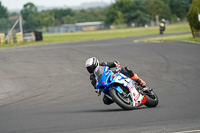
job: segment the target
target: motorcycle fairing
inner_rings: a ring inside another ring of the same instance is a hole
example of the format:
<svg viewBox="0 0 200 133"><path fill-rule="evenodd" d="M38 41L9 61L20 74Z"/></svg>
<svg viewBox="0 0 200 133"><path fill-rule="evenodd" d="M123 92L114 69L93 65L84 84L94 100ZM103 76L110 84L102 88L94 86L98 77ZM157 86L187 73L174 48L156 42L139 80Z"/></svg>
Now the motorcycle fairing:
<svg viewBox="0 0 200 133"><path fill-rule="evenodd" d="M130 92L130 94L133 104L133 106L139 106L141 104L144 97L144 96L137 91L134 84L134 81L123 74L119 72L114 74L110 69L109 71L109 67L107 67L99 66L98 69L95 70L95 74L97 81L96 87L99 89L101 89L107 95L110 90L107 88L114 89L119 93L122 94L123 92L119 85L116 84L120 84L127 88Z"/></svg>

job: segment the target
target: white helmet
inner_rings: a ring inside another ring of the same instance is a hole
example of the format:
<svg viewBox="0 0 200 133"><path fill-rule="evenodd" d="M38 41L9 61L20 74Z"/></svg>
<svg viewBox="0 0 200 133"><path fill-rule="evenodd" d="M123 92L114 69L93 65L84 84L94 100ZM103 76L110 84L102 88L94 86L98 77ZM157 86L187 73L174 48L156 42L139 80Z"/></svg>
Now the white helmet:
<svg viewBox="0 0 200 133"><path fill-rule="evenodd" d="M85 64L86 68L87 69L89 73L93 73L96 68L99 64L99 62L96 57L94 57L87 59L87 60Z"/></svg>
<svg viewBox="0 0 200 133"><path fill-rule="evenodd" d="M160 20L165 23L165 19Z"/></svg>

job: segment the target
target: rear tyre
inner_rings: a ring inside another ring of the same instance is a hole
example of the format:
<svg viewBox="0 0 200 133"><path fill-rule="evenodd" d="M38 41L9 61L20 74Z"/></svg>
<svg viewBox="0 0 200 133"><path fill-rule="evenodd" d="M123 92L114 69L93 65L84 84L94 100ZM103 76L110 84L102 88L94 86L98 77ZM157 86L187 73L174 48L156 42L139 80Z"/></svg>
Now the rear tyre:
<svg viewBox="0 0 200 133"><path fill-rule="evenodd" d="M159 101L157 95L152 91L154 90L145 92L144 93L147 97L145 105L148 107L156 107L158 105Z"/></svg>
<svg viewBox="0 0 200 133"><path fill-rule="evenodd" d="M164 34L163 33L162 29L161 31L160 29L160 35Z"/></svg>
<svg viewBox="0 0 200 133"><path fill-rule="evenodd" d="M127 97L122 94L121 94L117 91L115 89L111 89L109 93L114 102L119 105L122 109L126 110L130 110L134 109L132 101L130 96ZM121 87L121 88L124 92L123 87Z"/></svg>

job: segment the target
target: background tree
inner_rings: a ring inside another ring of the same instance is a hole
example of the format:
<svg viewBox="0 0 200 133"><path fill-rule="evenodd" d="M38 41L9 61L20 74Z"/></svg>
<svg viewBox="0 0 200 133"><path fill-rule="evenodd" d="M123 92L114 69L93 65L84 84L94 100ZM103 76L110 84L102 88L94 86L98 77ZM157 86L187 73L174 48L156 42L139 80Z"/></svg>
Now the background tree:
<svg viewBox="0 0 200 133"><path fill-rule="evenodd" d="M191 3L191 1L189 0L169 0L169 6L173 14L180 18L180 19L184 19L185 18L187 13L189 9L189 7Z"/></svg>
<svg viewBox="0 0 200 133"><path fill-rule="evenodd" d="M66 9L53 9L51 12L51 13L53 16L55 20L54 26L55 25L56 26L60 25L64 23L62 18L68 16L74 16L74 11L72 9L68 8Z"/></svg>
<svg viewBox="0 0 200 133"><path fill-rule="evenodd" d="M0 0L0 18L8 18L8 12L7 8L2 5Z"/></svg>
<svg viewBox="0 0 200 133"><path fill-rule="evenodd" d="M163 18L169 20L171 20L172 16L171 10L170 9L168 5L168 4L161 0L147 0L145 6L146 4L147 13L151 15L152 20L155 20L155 16L157 15L161 18L159 19Z"/></svg>
<svg viewBox="0 0 200 133"><path fill-rule="evenodd" d="M43 11L39 13L39 22L41 26L42 24L42 28L43 27L55 26L53 24L53 18L50 11Z"/></svg>
<svg viewBox="0 0 200 133"><path fill-rule="evenodd" d="M144 26L146 24L150 23L151 18L149 14L147 12L145 4L146 4L146 0L134 0L133 3L132 9L133 11L130 15L129 19L128 21L132 23L135 23L137 27L138 26Z"/></svg>
<svg viewBox="0 0 200 133"><path fill-rule="evenodd" d="M37 11L37 7L32 3L28 3L24 5L22 10L21 11L22 17L23 15L24 24L23 26L25 30L30 31L35 30L41 26L39 20L40 22L40 19L39 15Z"/></svg>
<svg viewBox="0 0 200 133"><path fill-rule="evenodd" d="M200 23L198 17L199 12L200 14L200 0L193 0L192 4L188 13L187 16L188 21L190 26L192 30L195 29L196 30L200 30Z"/></svg>
<svg viewBox="0 0 200 133"><path fill-rule="evenodd" d="M8 12L7 8L2 5L0 0L0 32L7 32L8 28L9 28L8 21Z"/></svg>
<svg viewBox="0 0 200 133"><path fill-rule="evenodd" d="M143 25L150 22L150 16L147 14L145 6L145 1L147 0L116 0L115 3L114 3L109 7L108 8L106 16L106 23L108 24L112 24L116 23L117 20L120 20L125 23L129 25L132 25L130 24L135 23L139 25Z"/></svg>
<svg viewBox="0 0 200 133"><path fill-rule="evenodd" d="M113 23L114 25L118 25L126 23L125 22L124 16L121 11L117 11L116 14L115 19Z"/></svg>

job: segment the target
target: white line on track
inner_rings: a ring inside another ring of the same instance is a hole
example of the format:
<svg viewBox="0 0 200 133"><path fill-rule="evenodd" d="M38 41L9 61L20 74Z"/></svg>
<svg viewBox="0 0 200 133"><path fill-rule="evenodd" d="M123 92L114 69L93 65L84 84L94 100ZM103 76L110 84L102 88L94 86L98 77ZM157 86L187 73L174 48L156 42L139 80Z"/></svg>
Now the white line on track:
<svg viewBox="0 0 200 133"><path fill-rule="evenodd" d="M193 130L189 131L185 131L175 132L172 133L200 133L200 130Z"/></svg>

